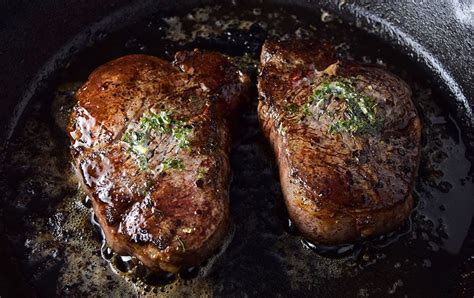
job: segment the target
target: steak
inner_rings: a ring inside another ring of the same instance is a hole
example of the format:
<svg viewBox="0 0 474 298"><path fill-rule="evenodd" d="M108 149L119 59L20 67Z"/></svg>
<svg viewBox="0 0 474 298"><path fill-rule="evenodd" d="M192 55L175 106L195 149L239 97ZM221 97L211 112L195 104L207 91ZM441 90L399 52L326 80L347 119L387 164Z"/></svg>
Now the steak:
<svg viewBox="0 0 474 298"><path fill-rule="evenodd" d="M315 242L325 244L341 244L384 233L402 224L409 215L413 206L412 190L419 162L420 148L421 124L412 100L409 86L399 78L378 66L362 64L337 59L335 47L325 40L309 41L266 41L262 50L258 87L259 93L258 115L262 129L272 146L277 160L282 188L289 215L305 238Z"/></svg>
<svg viewBox="0 0 474 298"><path fill-rule="evenodd" d="M219 53L195 50L177 53L173 63L152 56L140 55L125 56L105 64L96 69L76 94L77 104L71 115L69 129L73 160L83 188L92 201L94 211L109 246L118 254L134 256L150 269L156 271L177 272L181 267L197 265L219 249L228 233L230 225L228 192L230 173L228 154L230 145L228 119L245 100L250 83L249 78L238 69L224 56Z"/></svg>

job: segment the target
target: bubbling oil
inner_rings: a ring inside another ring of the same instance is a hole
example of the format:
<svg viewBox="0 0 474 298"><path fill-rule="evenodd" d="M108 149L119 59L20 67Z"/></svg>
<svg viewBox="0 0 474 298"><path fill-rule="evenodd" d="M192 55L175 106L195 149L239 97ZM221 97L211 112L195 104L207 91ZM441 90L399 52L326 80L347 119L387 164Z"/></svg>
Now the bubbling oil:
<svg viewBox="0 0 474 298"><path fill-rule="evenodd" d="M441 275L446 284L452 282L463 255L463 242L468 232L473 210L471 164L465 157L466 150L456 122L442 103L447 99L433 90L425 75L414 67L411 61L382 42L326 13L316 16L279 7L242 7L208 6L172 14L155 14L127 27L111 32L102 32L73 58L59 74L60 83L52 87L55 91L31 103L6 150L1 182L4 226L25 278L43 295L145 296L164 295L170 296L251 295L263 294L341 296L351 293L361 296L390 294L403 295L436 295L443 285L431 283ZM230 192L230 206L235 228L220 253L198 268L188 268L176 275L151 273L132 257L117 255L107 246L92 213L90 199L80 190L70 163L66 123L74 103L74 93L95 67L122 55L136 53L151 54L170 60L177 50L200 48L222 51L250 73L255 84L260 49L265 39L322 38L330 38L336 45L339 57L380 65L399 75L409 83L413 91L413 98L423 123L422 157L414 194L416 206L407 224L398 230L371 240L335 247L326 247L308 242L300 237L286 214L274 157L267 142L260 131L256 112L257 96L255 89L250 105L239 116L239 126L230 158L233 176Z"/></svg>

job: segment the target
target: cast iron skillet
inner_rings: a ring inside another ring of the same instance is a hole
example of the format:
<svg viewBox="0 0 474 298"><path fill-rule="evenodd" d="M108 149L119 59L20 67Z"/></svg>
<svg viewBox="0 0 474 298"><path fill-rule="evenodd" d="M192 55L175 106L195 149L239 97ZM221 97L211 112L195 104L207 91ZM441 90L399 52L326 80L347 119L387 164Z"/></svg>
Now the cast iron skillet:
<svg viewBox="0 0 474 298"><path fill-rule="evenodd" d="M473 295L473 255L474 232L472 226L461 236L464 243L454 255L442 254L438 263L432 266L429 258L424 258L424 248L413 252L425 270L415 271L405 268L403 253L397 263L386 255L397 255L398 244L392 244L388 249L363 246L352 265L361 269L347 275L336 271L342 269L328 256L322 257L306 248L302 252L299 241L281 246L280 242L296 238L291 228L284 228L273 222L259 230L263 235L248 237L239 235L239 227L246 233L245 224L259 224L260 221L240 222L248 218L236 215L236 232L232 245L245 247L246 252L239 261L239 254L230 248L227 257L220 258L217 263L233 258L231 265L217 264L217 269L204 279L196 277L174 287L189 289L173 293L230 295L257 294L307 295L336 296L346 295L389 294L417 296L426 295ZM163 14L179 11L187 11L194 7L213 4L213 1L145 1L134 3L127 1L100 1L95 3L80 1L27 3L23 1L11 1L2 5L0 29L0 72L2 107L0 114L2 142L6 148L24 111L29 109L29 104L51 95L61 76L60 71L75 57L88 58L92 61L105 62L94 56L98 52L83 50L92 44L100 42L103 36L134 23L154 13ZM468 1L440 1L433 3L426 1L283 1L265 1L256 5L278 8L319 18L322 10L333 13L349 23L353 23L382 39L405 57L403 61L411 61L422 74L427 77L440 95L440 105L453 121L454 126L459 125L466 150L467 159L459 159L466 163L473 160L473 130L474 118L472 113L474 89L472 52L473 42L473 13ZM18 241L24 245L21 228L17 233L17 239L11 234L11 222L29 221L28 217L12 220L9 208L2 208L1 241L0 251L4 260L0 282L2 297L19 293L27 295L74 294L104 294L111 291L109 282L101 289L81 287L80 282L70 283L69 288L59 288L54 275L40 284L36 283L21 259L23 252L18 252ZM243 195L238 193L241 189L251 188L252 181L238 175L248 175L249 168L239 165L244 162L256 162L248 154L260 155L245 148L248 142L264 143L259 134L241 136L243 143L233 152L234 186L230 197L253 197L251 192ZM264 215L285 218L278 190L272 189L271 205L276 209ZM273 180L265 186L279 188L275 175L271 173L261 181ZM263 171L272 166L271 155L263 165L257 162L254 166ZM232 7L238 13L249 8L243 1ZM274 256L288 260L284 269L273 261ZM152 294L160 288L140 287L136 291ZM233 209L249 208L248 201L234 204ZM404 237L413 232L409 226L399 234ZM467 204L467 212L472 219L472 204ZM251 106L244 116L252 120ZM261 251L265 244L271 244L266 254ZM131 286L119 277L113 281ZM2 188L5 199L9 199L8 190ZM270 242L265 240L266 234L272 234ZM288 255L293 244L295 254ZM2 168L3 175L8 176L9 172ZM255 208L266 208L268 202ZM262 241L263 245L247 242ZM409 284L402 276L413 280ZM31 272L36 272L39 268L31 268ZM373 256L376 264L371 266ZM173 290L165 287L171 295Z"/></svg>

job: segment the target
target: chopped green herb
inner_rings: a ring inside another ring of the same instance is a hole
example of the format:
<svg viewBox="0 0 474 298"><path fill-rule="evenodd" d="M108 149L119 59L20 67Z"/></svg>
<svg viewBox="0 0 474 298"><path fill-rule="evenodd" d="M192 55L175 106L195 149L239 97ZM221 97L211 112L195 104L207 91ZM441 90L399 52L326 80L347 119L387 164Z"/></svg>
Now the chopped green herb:
<svg viewBox="0 0 474 298"><path fill-rule="evenodd" d="M141 169L146 169L148 162L146 157L148 152L148 149L146 145L148 141L148 137L146 133L139 131L129 131L124 134L123 141L129 144L130 150L136 157L139 165Z"/></svg>
<svg viewBox="0 0 474 298"><path fill-rule="evenodd" d="M171 130L172 122L171 117L170 119L170 114L164 111L162 111L158 114L151 113L149 114L145 114L141 117L140 122L140 128L144 131L149 131L153 130L158 132L159 133L167 133Z"/></svg>
<svg viewBox="0 0 474 298"><path fill-rule="evenodd" d="M174 128L172 133L174 137L177 141L179 148L186 148L190 145L188 137L191 132L192 129L188 127L183 126L179 126L179 127Z"/></svg>
<svg viewBox="0 0 474 298"><path fill-rule="evenodd" d="M369 133L374 134L380 132L383 126L383 119L376 117L377 111L377 104L373 98L362 94L356 90L349 79L338 79L329 81L321 84L316 87L307 104L315 104L319 109L323 109L329 104L330 100L342 100L346 103L346 107L344 111L343 118L335 121L329 126L329 133L343 132L344 131L354 134ZM334 113L327 112L328 116L334 118Z"/></svg>
<svg viewBox="0 0 474 298"><path fill-rule="evenodd" d="M148 147L152 133L159 134L171 134L176 141L179 149L188 148L190 144L189 140L189 136L192 132L192 128L185 126L184 121L175 120L171 118L171 113L163 111L157 114L153 113L146 113L139 119L139 128L135 128L134 130L130 130L125 133L122 140L129 145L131 151L135 157L141 169L146 169L148 165L149 151Z"/></svg>
<svg viewBox="0 0 474 298"><path fill-rule="evenodd" d="M309 116L311 113L309 109L310 105L310 103L306 103L302 106L302 110L303 116Z"/></svg>
<svg viewBox="0 0 474 298"><path fill-rule="evenodd" d="M203 180L206 176L208 172L209 169L203 167L199 167L197 175L197 178L198 180L201 179Z"/></svg>
<svg viewBox="0 0 474 298"><path fill-rule="evenodd" d="M171 169L180 169L178 170L184 169L184 165L182 160L180 159L173 158L171 159L166 159L162 161L162 170L163 172Z"/></svg>

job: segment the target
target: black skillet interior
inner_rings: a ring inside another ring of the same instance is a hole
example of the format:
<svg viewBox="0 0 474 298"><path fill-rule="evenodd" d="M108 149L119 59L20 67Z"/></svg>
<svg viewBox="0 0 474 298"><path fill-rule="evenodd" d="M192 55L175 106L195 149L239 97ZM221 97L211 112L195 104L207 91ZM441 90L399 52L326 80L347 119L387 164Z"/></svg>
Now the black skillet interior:
<svg viewBox="0 0 474 298"><path fill-rule="evenodd" d="M130 4L126 1L91 3L71 1L66 5L48 1L27 5L21 1L6 4L0 38L3 87L0 91L5 101L1 112L4 140L15 130L9 144L5 146L2 173L2 252L5 256L0 284L5 295L21 290L25 294L58 295L162 293L173 294L257 295L262 294L338 296L354 295L438 296L473 295L474 234L471 224L473 206L472 167L472 103L467 100L472 98L472 16L462 1L442 2L435 8L423 1L400 3L368 1L323 1L316 3L301 1L277 1L253 4L228 4L219 9L191 9L209 4L198 2L147 1ZM88 203L76 188L67 162L67 140L62 129L72 91L77 85L68 83L83 81L89 72L102 63L124 54L140 52L170 58L175 50L197 47L215 49L235 57L255 75L255 60L265 37L316 37L330 34L340 45L340 54L365 62L382 64L408 81L414 91L414 98L425 124L423 158L416 190L417 206L407 225L389 236L356 245L347 252L317 248L319 255L303 241L287 222L272 154L259 131L255 113L255 99L239 119L243 128L236 133L237 143L231 155L234 176L231 188L231 207L235 225L235 234L226 251L203 268L183 273L177 280L142 276L127 260L110 254L102 244L100 234L91 224ZM335 14L347 22L365 29L371 34L340 23ZM24 116L15 124L25 106Z"/></svg>

